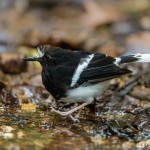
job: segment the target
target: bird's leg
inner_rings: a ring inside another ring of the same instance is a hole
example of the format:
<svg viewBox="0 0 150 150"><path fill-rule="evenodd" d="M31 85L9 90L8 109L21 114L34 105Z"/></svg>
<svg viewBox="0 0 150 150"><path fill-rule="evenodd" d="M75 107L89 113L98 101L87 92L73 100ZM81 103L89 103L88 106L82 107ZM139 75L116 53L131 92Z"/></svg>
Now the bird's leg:
<svg viewBox="0 0 150 150"><path fill-rule="evenodd" d="M88 105L90 103L84 103L80 105L79 106L72 109L66 112L64 112L57 110L52 107L52 111L57 113L63 116L66 116L70 115L76 111Z"/></svg>
<svg viewBox="0 0 150 150"><path fill-rule="evenodd" d="M96 99L95 97L93 101L88 107L92 113L95 113L96 100Z"/></svg>
<svg viewBox="0 0 150 150"><path fill-rule="evenodd" d="M82 111L82 108L80 109L79 110L75 116L74 118L76 119L79 118L80 115Z"/></svg>

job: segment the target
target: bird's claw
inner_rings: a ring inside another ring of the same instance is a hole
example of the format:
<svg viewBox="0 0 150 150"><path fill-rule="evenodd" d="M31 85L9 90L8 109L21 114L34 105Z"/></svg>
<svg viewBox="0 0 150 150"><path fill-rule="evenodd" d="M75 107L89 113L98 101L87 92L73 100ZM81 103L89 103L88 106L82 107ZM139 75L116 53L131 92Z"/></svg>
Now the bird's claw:
<svg viewBox="0 0 150 150"><path fill-rule="evenodd" d="M72 116L70 113L70 111L66 112L62 112L57 110L52 107L51 106L51 111L54 112L55 112L61 115L62 116L68 116L68 114L71 119L71 121L72 119L74 123L79 123L80 122L78 118L77 120L77 118Z"/></svg>
<svg viewBox="0 0 150 150"><path fill-rule="evenodd" d="M78 118L77 120L77 118L72 116L73 115L69 115L71 119L74 123L79 123L80 122Z"/></svg>

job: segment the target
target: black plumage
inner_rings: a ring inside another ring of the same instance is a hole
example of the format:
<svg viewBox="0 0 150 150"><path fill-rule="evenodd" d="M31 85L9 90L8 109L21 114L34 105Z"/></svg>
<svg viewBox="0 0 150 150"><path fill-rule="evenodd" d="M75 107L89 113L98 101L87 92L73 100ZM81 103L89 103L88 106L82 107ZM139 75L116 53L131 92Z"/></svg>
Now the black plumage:
<svg viewBox="0 0 150 150"><path fill-rule="evenodd" d="M86 56L90 53L84 52L73 52L56 47L52 47L45 45L47 46L38 47L46 54L43 56L43 60L40 62L42 66L42 79L43 83L46 88L52 95L52 96L58 100L62 97L64 97L66 96L66 92L70 87L71 82L73 74L74 74L75 70L76 69L81 58L87 57Z"/></svg>
<svg viewBox="0 0 150 150"><path fill-rule="evenodd" d="M113 57L108 56L104 54L95 54L93 58L86 69L83 71L78 82L79 83L81 84L85 82L94 84L95 83L96 83L108 80L119 76L125 74L130 73L132 72L126 69L123 69L114 64L115 60Z"/></svg>
<svg viewBox="0 0 150 150"><path fill-rule="evenodd" d="M108 56L104 54L93 54L88 52L78 51L72 51L60 48L47 45L37 47L39 53L39 57L25 58L26 61L39 61L42 66L42 80L45 87L52 95L56 100L62 100L66 99L66 102L70 103L83 102L88 104L92 102L94 97L103 92L103 88L105 81L106 81L124 74L131 73L131 71L119 67L119 64L137 61L144 62L150 62L150 54L143 54L124 56L115 58ZM87 104L83 104L84 107ZM55 112L61 113L55 110ZM80 105L78 109L82 107L80 107Z"/></svg>
<svg viewBox="0 0 150 150"><path fill-rule="evenodd" d="M73 75L80 62L89 55L91 54L91 53L80 51L71 51L63 49L58 47L54 47L46 45L38 47L39 50L44 53L42 60L39 59L40 64L41 62L42 68L42 79L43 83L46 88L52 95L52 96L58 100L61 98L66 96L66 92L70 87L71 83ZM84 83L93 84L110 79L114 78L123 74L129 73L130 71L119 67L114 64L115 59L113 57L107 56L104 54L95 54L95 55L89 64L87 68L83 70L79 79L74 87L71 87L72 88L78 87Z"/></svg>

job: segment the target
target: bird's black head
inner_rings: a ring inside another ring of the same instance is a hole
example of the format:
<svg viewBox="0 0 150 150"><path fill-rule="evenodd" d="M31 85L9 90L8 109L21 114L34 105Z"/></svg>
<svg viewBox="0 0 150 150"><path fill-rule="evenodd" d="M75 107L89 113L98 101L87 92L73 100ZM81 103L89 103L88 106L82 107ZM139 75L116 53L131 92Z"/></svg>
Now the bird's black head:
<svg viewBox="0 0 150 150"><path fill-rule="evenodd" d="M37 48L39 55L34 57L32 57L24 58L25 61L36 61L40 62L43 67L44 64L53 63L55 62L55 60L59 60L55 58L60 58L64 52L64 50L62 48L50 46L51 45L42 45L38 47Z"/></svg>

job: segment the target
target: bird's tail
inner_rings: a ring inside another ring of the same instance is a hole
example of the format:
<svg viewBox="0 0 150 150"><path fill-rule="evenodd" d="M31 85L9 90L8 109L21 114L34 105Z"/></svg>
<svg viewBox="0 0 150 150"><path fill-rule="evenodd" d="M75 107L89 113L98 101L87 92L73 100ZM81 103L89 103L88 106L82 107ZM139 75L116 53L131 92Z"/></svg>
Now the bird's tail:
<svg viewBox="0 0 150 150"><path fill-rule="evenodd" d="M150 54L132 54L134 55L130 55L118 57L114 58L116 59L115 64L129 63L132 62L150 62Z"/></svg>

